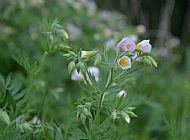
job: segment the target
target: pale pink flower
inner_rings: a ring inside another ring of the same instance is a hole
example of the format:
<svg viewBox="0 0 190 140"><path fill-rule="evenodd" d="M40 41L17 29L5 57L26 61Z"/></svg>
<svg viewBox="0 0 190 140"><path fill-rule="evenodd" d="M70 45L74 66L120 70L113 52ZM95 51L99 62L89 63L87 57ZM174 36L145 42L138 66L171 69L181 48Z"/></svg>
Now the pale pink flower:
<svg viewBox="0 0 190 140"><path fill-rule="evenodd" d="M133 40L127 37L124 38L117 44L116 48L118 48L123 51L126 52L126 51L131 52L133 52L135 50L136 46Z"/></svg>
<svg viewBox="0 0 190 140"><path fill-rule="evenodd" d="M141 41L141 42L137 44L136 50L139 51L143 52L144 53L150 53L152 48L151 44L150 43L149 44L150 40L145 40Z"/></svg>
<svg viewBox="0 0 190 140"><path fill-rule="evenodd" d="M125 69L131 68L131 59L129 57L125 56L122 57L117 60L117 62L119 67L124 70Z"/></svg>
<svg viewBox="0 0 190 140"><path fill-rule="evenodd" d="M79 74L78 71L76 69L72 72L71 77L71 79L74 81L83 81L84 80L84 76L80 70Z"/></svg>

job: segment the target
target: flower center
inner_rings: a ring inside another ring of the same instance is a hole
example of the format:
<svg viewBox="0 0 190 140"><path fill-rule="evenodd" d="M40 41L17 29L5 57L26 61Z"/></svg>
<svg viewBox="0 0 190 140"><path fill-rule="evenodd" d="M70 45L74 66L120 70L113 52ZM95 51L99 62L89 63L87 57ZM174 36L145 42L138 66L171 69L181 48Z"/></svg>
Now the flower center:
<svg viewBox="0 0 190 140"><path fill-rule="evenodd" d="M126 62L125 58L121 58L119 62L120 66L126 66L127 64L127 60Z"/></svg>
<svg viewBox="0 0 190 140"><path fill-rule="evenodd" d="M141 45L137 45L136 49L137 51L141 51L142 49Z"/></svg>
<svg viewBox="0 0 190 140"><path fill-rule="evenodd" d="M126 45L126 49L129 49L130 47L127 43Z"/></svg>

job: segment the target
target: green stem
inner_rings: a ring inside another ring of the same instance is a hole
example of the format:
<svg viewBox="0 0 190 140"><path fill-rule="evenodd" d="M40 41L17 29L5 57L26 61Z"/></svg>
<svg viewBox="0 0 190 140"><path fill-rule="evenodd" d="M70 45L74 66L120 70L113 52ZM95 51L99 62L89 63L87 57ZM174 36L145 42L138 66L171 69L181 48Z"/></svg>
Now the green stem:
<svg viewBox="0 0 190 140"><path fill-rule="evenodd" d="M92 140L91 135L85 123L83 123L83 125L88 136L89 140Z"/></svg>
<svg viewBox="0 0 190 140"><path fill-rule="evenodd" d="M103 102L105 94L105 93L104 91L101 95L100 100L98 106L99 109L101 109Z"/></svg>
<svg viewBox="0 0 190 140"><path fill-rule="evenodd" d="M114 80L116 80L122 76L126 71L124 69L124 71L119 74L119 75L114 78Z"/></svg>
<svg viewBox="0 0 190 140"><path fill-rule="evenodd" d="M96 85L95 81L93 80L95 79L92 79L90 72L89 72L85 61L84 63L85 69L91 83L91 85L94 89L96 92L100 92L100 91Z"/></svg>
<svg viewBox="0 0 190 140"><path fill-rule="evenodd" d="M45 60L45 59L48 54L48 52L44 52L44 53L40 61L39 69L38 72L42 70Z"/></svg>

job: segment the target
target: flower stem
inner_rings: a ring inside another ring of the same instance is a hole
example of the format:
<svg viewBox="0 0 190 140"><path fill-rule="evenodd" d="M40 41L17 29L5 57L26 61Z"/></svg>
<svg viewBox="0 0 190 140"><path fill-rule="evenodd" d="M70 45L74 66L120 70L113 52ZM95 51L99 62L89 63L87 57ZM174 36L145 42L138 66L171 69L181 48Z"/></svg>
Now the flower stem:
<svg viewBox="0 0 190 140"><path fill-rule="evenodd" d="M93 80L92 77L89 71L88 70L86 63L84 62L85 69L91 83L91 85L94 89L96 92L100 92L100 91L96 85L94 78Z"/></svg>
<svg viewBox="0 0 190 140"><path fill-rule="evenodd" d="M83 123L83 125L88 136L89 140L92 140L91 135L85 123Z"/></svg>

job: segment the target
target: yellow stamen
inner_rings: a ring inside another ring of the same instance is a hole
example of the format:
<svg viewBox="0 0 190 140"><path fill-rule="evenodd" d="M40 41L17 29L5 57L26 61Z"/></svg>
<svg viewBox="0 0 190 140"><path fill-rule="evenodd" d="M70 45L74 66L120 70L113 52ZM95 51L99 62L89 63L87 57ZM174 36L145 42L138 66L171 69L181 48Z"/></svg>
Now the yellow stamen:
<svg viewBox="0 0 190 140"><path fill-rule="evenodd" d="M127 49L131 48L130 47L127 43L126 48Z"/></svg>
<svg viewBox="0 0 190 140"><path fill-rule="evenodd" d="M126 66L128 62L124 59L126 58L121 58L119 62L119 65L122 66Z"/></svg>
<svg viewBox="0 0 190 140"><path fill-rule="evenodd" d="M141 45L137 45L136 49L137 51L141 51L142 50Z"/></svg>

